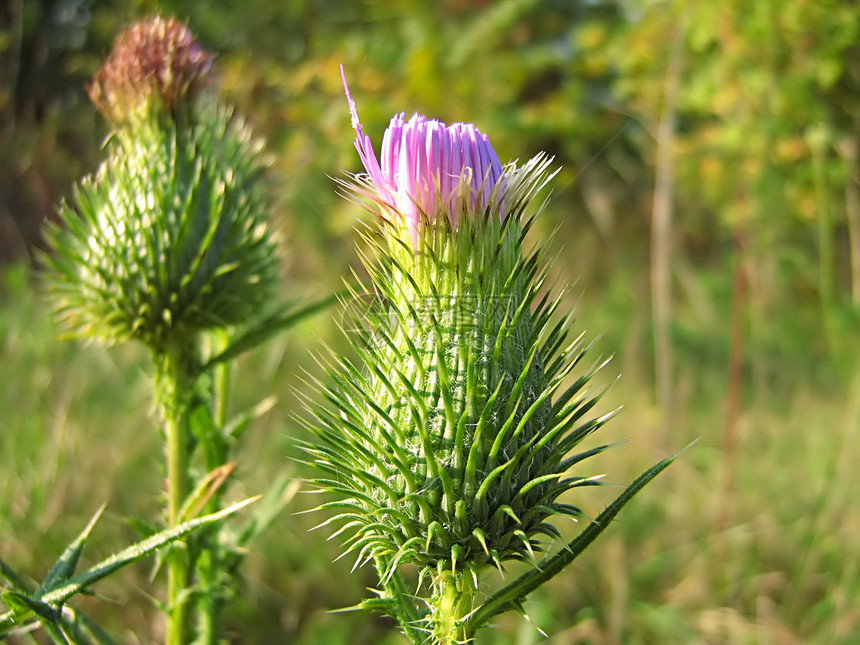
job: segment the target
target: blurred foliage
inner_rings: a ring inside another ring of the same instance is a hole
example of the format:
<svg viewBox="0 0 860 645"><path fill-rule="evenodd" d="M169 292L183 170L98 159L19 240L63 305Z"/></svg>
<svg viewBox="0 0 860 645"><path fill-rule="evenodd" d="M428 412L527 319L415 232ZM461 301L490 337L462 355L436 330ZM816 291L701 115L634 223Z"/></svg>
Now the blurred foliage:
<svg viewBox="0 0 860 645"><path fill-rule="evenodd" d="M758 277L761 313L815 290L834 303L851 300L845 189L856 186L860 102L860 12L849 2L763 0L750 7L744 2L517 0L432 2L428 0L290 1L254 0L212 8L199 0L12 0L5 5L0 36L2 59L0 196L1 258L20 256L39 243L40 226L75 179L95 167L105 129L84 95L84 87L116 32L133 17L159 11L187 20L207 47L219 53L218 66L226 98L252 121L256 134L266 141L283 188L280 224L301 243L329 251L295 258L289 267L298 278L321 276L327 285L350 263L353 210L335 196L328 176L357 167L337 66L343 62L368 133L380 133L392 113L418 111L449 121L471 120L490 133L501 158L526 158L543 149L553 155L563 169L544 230L563 224L565 238L591 238L593 252L572 261L574 272L591 285L634 249L639 262L647 262L640 240L647 229L653 176L654 126L661 105L668 44L678 31L684 43L684 66L677 143L677 204L683 220L676 237L682 256L697 265L720 263L738 226L743 227ZM829 211L827 230L818 231L821 204ZM833 240L820 249L815 236L821 232ZM337 267L317 260L339 258Z"/></svg>
<svg viewBox="0 0 860 645"><path fill-rule="evenodd" d="M493 0L252 0L214 5L200 0L6 0L0 17L0 258L25 258L39 243L41 224L79 176L95 168L106 129L85 97L84 86L123 24L157 10L184 19L217 58L224 94L266 143L279 200L276 222L288 239L287 288L291 291L335 291L356 262L353 227L361 209L337 196L330 176L360 169L338 70L342 62L366 132L378 143L392 113L418 111L446 121L473 121L489 135L502 160L548 151L562 168L536 234L555 234L560 254L552 270L560 285L573 283L582 326L605 333L599 348L619 355L614 368L626 376L606 397L629 408L616 422L617 438L634 438L637 448L604 463L616 482L652 463L647 431L654 415L647 256L656 143L670 44L680 38L682 66L675 144L673 281L676 402L670 413L678 442L704 437L675 467L671 482L642 494L589 559L526 608L554 643L857 642L860 638L857 537L860 493L850 460L858 453L858 309L860 298L860 8L845 0ZM94 509L74 499L110 496L112 510L153 506L156 439L142 434L148 402L141 398L139 357L73 348L53 340L27 272L6 264L0 304L3 399L0 403L0 550L25 571L29 552L52 552L49 533L77 527ZM305 531L311 521L289 517L249 563L247 604L235 608L236 642L363 642L398 642L388 625L359 614L325 616L324 609L355 604L371 579L347 575L349 563L329 564L338 548ZM279 393L283 403L248 450L261 466L246 475L251 494L275 474L292 450L287 441L298 367L317 371L306 349L341 343L333 321L318 321L245 362L249 401L262 390ZM720 526L721 439L733 287L731 266L741 261L747 281L741 432L729 529ZM76 480L63 464L80 457L83 431L104 452L90 482ZM534 643L540 637L528 624L511 617L486 634L486 642ZM153 637L142 592L117 620L144 643ZM146 589L145 573L132 582ZM608 559L618 568L597 570Z"/></svg>

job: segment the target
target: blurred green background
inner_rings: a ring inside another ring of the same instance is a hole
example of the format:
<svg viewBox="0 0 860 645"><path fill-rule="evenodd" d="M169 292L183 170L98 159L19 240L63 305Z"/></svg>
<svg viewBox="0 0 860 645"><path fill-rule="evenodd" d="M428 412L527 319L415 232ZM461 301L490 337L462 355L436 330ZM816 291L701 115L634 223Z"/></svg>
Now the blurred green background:
<svg viewBox="0 0 860 645"><path fill-rule="evenodd" d="M599 379L609 385L602 411L626 407L595 441L630 440L598 458L607 481L624 485L653 462L699 438L699 442L637 498L589 552L526 604L533 625L514 614L503 616L478 642L527 644L544 641L535 624L555 643L860 643L860 617L860 377L860 9L852 0L669 0L661 2L578 0L247 0L241 2L94 0L5 0L0 10L0 556L38 579L103 500L110 504L86 556L91 564L135 539L124 518L159 513L163 483L160 440L152 423L148 356L137 346L107 350L60 341L43 305L34 259L43 225L77 178L96 169L107 130L83 89L123 25L155 11L183 18L217 59L223 95L251 124L270 154L278 207L272 222L285 235L284 298L308 299L337 290L357 261L355 223L368 214L337 195L333 178L360 169L337 65L343 63L366 131L377 145L392 113L417 111L449 122L470 120L489 135L502 161L548 151L561 169L534 234L551 239L553 275L577 314L576 330L597 338L594 356L616 354ZM370 615L325 613L360 601L375 580L368 570L353 573L323 532L307 533L322 517L284 514L245 562L245 582L227 617L232 643L402 643L390 623ZM279 402L249 436L240 456L237 495L257 493L284 469L298 480L308 474L291 458L304 377L321 372L314 355L345 347L334 309L270 343L240 364L236 408L272 393ZM101 598L77 601L124 643L156 643L162 630L147 566L137 566L97 588ZM574 502L595 516L618 488L578 493ZM298 492L288 508L307 509L315 500Z"/></svg>

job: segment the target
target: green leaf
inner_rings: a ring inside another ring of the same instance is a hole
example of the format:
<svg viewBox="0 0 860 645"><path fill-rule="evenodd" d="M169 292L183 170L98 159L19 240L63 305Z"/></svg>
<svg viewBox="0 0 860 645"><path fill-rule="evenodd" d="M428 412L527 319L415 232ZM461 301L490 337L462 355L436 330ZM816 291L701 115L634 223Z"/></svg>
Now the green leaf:
<svg viewBox="0 0 860 645"><path fill-rule="evenodd" d="M273 396L269 396L262 400L253 407L238 414L227 422L222 430L223 436L237 439L250 424L253 421L261 417L271 410L277 401L277 397Z"/></svg>
<svg viewBox="0 0 860 645"><path fill-rule="evenodd" d="M638 492L676 459L683 451L663 460L643 473L588 526L575 539L554 555L545 557L534 569L527 572L497 592L477 609L468 619L468 633L473 634L494 616L519 606L530 593L559 573L574 560L605 530L620 511Z"/></svg>
<svg viewBox="0 0 860 645"><path fill-rule="evenodd" d="M27 601L29 600L29 596L15 591L5 591L0 594L0 600L11 610L0 619L0 625L3 625L4 619L8 620L10 625L14 622L22 623L33 616L35 612Z"/></svg>
<svg viewBox="0 0 860 645"><path fill-rule="evenodd" d="M227 458L228 447L226 443L226 437L215 423L210 406L201 401L198 405L194 406L189 416L189 426L193 435L197 439L204 454L204 464L207 469L212 470L224 464Z"/></svg>
<svg viewBox="0 0 860 645"><path fill-rule="evenodd" d="M0 595L0 599L10 608L10 620L20 624L29 620L35 616L54 638L54 634L48 625L56 625L60 619L60 609L45 603L38 599L13 591L8 591ZM4 623L5 616L0 618L0 626ZM64 638L58 642L66 643Z"/></svg>
<svg viewBox="0 0 860 645"><path fill-rule="evenodd" d="M126 517L124 520L125 524L137 534L141 538L146 538L158 532L159 528L155 523L145 519L134 517Z"/></svg>
<svg viewBox="0 0 860 645"><path fill-rule="evenodd" d="M0 573L9 583L14 591L27 594L32 593L32 586L26 581L7 563L0 557Z"/></svg>
<svg viewBox="0 0 860 645"><path fill-rule="evenodd" d="M70 608L66 608L62 616L62 626L64 631L70 635L76 645L84 643L92 643L95 645L117 645L116 641L91 619L83 613Z"/></svg>
<svg viewBox="0 0 860 645"><path fill-rule="evenodd" d="M200 479L195 488L186 498L180 510L179 521L188 521L204 509L209 500L213 498L232 474L235 468L235 462L229 462L215 468Z"/></svg>
<svg viewBox="0 0 860 645"><path fill-rule="evenodd" d="M239 547L247 547L249 543L261 535L281 514L298 492L301 486L301 482L295 478L290 469L283 468L266 487L262 500L255 508L252 518L247 523L238 533L236 542Z"/></svg>
<svg viewBox="0 0 860 645"><path fill-rule="evenodd" d="M57 580L57 585L48 589L36 600L18 592L8 591L2 595L2 600L12 610L0 616L0 630L14 622L20 623L21 611L28 607L37 614L35 608L48 607L53 610L71 597L86 590L95 583L119 569L153 553L162 547L185 536L198 529L212 524L239 511L259 499L259 495L232 505L218 512L188 521L175 527L170 528L137 543L104 560L91 568L65 581Z"/></svg>
<svg viewBox="0 0 860 645"><path fill-rule="evenodd" d="M65 636L63 630L53 622L46 619L40 621L43 627L57 645L71 645L69 641ZM77 643L74 645L83 645Z"/></svg>
<svg viewBox="0 0 860 645"><path fill-rule="evenodd" d="M84 529L73 542L68 546L48 573L33 597L40 598L48 590L69 579L73 574L84 546L92 530L104 511L107 504L102 504Z"/></svg>
<svg viewBox="0 0 860 645"><path fill-rule="evenodd" d="M291 310L295 306L291 303L282 306L257 321L251 326L237 335L225 349L207 362L203 369L207 370L220 363L224 363L233 359L264 342L278 333L331 306L337 301L339 294L333 294L325 298L305 306L297 310Z"/></svg>

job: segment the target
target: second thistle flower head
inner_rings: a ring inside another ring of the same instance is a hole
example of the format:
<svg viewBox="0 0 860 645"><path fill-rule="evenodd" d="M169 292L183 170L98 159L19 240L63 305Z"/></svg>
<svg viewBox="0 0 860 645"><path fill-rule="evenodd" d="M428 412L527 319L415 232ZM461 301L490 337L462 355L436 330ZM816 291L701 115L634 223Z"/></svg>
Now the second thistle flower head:
<svg viewBox="0 0 860 645"><path fill-rule="evenodd" d="M162 118L167 110L190 106L203 83L211 61L184 25L172 19L157 18L132 26L117 39L116 48L96 78L91 92L97 107L119 127L107 143L107 158L93 176L82 179L71 199L60 208L60 224L47 235L51 251L46 260L52 269L50 285L58 315L76 335L108 343L137 339L158 351L170 344L196 336L201 331L240 324L264 309L275 292L278 276L278 246L266 222L271 206L263 156L248 131L228 110L210 101L194 104L194 119Z"/></svg>

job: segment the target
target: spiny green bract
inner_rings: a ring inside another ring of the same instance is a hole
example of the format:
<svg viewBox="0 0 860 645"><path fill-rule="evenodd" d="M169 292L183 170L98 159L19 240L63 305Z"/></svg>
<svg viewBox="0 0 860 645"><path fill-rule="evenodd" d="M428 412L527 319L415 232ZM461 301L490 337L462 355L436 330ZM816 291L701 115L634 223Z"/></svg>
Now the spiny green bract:
<svg viewBox="0 0 860 645"><path fill-rule="evenodd" d="M59 224L49 232L49 287L59 319L76 335L110 344L137 337L155 350L189 337L200 330L239 323L265 305L276 287L278 248L265 224L270 205L259 151L251 144L248 132L223 109L208 105L199 107L192 122L182 126L157 114L132 129L121 129L108 141L109 156L94 176L82 180L69 203L62 204Z"/></svg>
<svg viewBox="0 0 860 645"><path fill-rule="evenodd" d="M394 224L375 240L379 261L365 260L374 297L365 306L353 339L361 367L344 358L330 373L330 383L320 386L329 406L315 409L316 420L308 424L320 441L304 446L315 466L326 474L315 483L341 497L320 507L340 511L328 521L343 524L336 534L347 534L347 552L357 552L357 565L372 559L385 563L389 575L400 562L416 564L425 576L527 558L540 548L540 537L559 535L548 519L558 515L579 516L579 509L558 501L561 494L573 488L596 483L593 478L564 475L575 463L606 448L571 454L576 445L608 418L581 421L597 400L582 392L591 371L563 390L562 384L585 353L581 337L566 345L568 319L553 322L559 300L547 294L539 254L523 254L523 241L532 220L523 215L530 198L545 179L546 160L537 160L520 171L507 194L508 215L501 221L497 213L483 212L425 227L416 250Z"/></svg>

